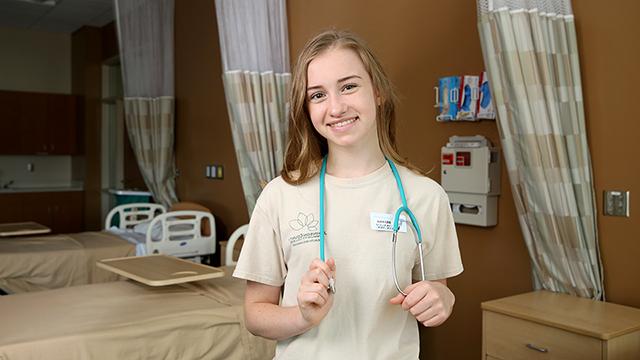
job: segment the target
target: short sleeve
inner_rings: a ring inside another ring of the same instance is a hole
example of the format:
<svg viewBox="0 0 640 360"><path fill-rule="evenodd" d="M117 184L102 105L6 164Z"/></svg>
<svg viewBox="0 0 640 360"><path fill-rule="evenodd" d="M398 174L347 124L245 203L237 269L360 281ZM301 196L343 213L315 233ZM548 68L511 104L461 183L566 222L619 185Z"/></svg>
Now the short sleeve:
<svg viewBox="0 0 640 360"><path fill-rule="evenodd" d="M439 193L434 203L431 207L431 212L433 218L426 223L431 224L431 229L426 233L431 239L426 241L430 245L424 248L425 279L430 280L446 279L460 274L463 270L455 225L448 196L442 188L438 187ZM416 265L413 270L413 278L417 280L421 280L419 259L419 255L416 255Z"/></svg>
<svg viewBox="0 0 640 360"><path fill-rule="evenodd" d="M286 275L286 266L284 259L280 236L264 210L257 204L250 219L248 232L245 237L244 242L233 276L239 278L257 282L273 286L282 286Z"/></svg>

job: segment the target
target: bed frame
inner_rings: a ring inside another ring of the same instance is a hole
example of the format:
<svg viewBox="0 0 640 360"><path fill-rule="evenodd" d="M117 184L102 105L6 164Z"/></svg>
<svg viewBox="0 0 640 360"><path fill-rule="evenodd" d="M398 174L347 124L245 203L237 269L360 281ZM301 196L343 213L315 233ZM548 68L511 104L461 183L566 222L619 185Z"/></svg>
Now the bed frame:
<svg viewBox="0 0 640 360"><path fill-rule="evenodd" d="M113 218L117 215L119 216L119 224L118 228L123 230L132 228L138 224L150 221L155 217L157 213L163 214L167 212L165 207L159 204L147 203L131 203L129 204L124 204L114 207L108 214L105 221L105 225L104 229L106 230L110 229Z"/></svg>
<svg viewBox="0 0 640 360"><path fill-rule="evenodd" d="M178 257L196 257L196 261L200 261L200 256L204 255L215 254L216 250L216 235L215 219L211 213L200 211L185 210L169 212L157 216L151 220L146 236L146 245L148 254L163 254L172 255ZM162 230L162 236L160 240L152 238L152 231L159 224ZM204 220L208 221L210 231L208 235L203 235L202 230Z"/></svg>

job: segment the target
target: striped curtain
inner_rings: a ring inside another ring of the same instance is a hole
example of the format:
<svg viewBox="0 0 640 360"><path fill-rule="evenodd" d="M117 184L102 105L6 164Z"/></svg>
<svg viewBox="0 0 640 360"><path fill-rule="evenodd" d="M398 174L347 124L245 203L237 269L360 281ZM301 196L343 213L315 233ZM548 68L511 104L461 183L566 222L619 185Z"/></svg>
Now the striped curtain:
<svg viewBox="0 0 640 360"><path fill-rule="evenodd" d="M175 190L174 131L175 104L174 91L174 0L114 0L117 29L122 67L124 94L124 107L126 127L139 169L148 188L152 193L155 201L167 207L178 201Z"/></svg>
<svg viewBox="0 0 640 360"><path fill-rule="evenodd" d="M136 157L139 169L149 189L152 193L155 201L168 207L178 200L175 192L174 141L174 97L161 97L159 98L125 98L124 102L125 112L125 120L130 142Z"/></svg>
<svg viewBox="0 0 640 360"><path fill-rule="evenodd" d="M575 25L569 0L478 0L478 24L484 58L497 111L497 122L519 220L531 261L535 287L595 299L604 299L603 274L597 235L595 197L589 148L587 141Z"/></svg>
<svg viewBox="0 0 640 360"><path fill-rule="evenodd" d="M287 127L287 98L290 82L290 74L276 74L272 72L228 71L223 74L225 93L232 130L234 147L235 147L247 207L251 213L262 188L272 179L278 176L283 164L284 152Z"/></svg>
<svg viewBox="0 0 640 360"><path fill-rule="evenodd" d="M216 12L223 70L223 79L230 124L247 208L250 216L261 190L269 181L278 176L283 164L288 114L287 96L290 82L286 6L286 0L215 0Z"/></svg>

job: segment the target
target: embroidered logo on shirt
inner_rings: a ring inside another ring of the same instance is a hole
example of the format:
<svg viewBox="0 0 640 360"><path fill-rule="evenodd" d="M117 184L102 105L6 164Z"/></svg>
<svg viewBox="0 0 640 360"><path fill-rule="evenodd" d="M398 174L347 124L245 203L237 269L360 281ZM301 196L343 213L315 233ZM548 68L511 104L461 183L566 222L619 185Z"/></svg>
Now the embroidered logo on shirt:
<svg viewBox="0 0 640 360"><path fill-rule="evenodd" d="M299 231L305 229L305 228L310 231L318 231L318 221L314 219L313 214L306 215L300 212L297 218L293 220L289 221L289 225L293 231L294 230Z"/></svg>
<svg viewBox="0 0 640 360"><path fill-rule="evenodd" d="M319 222L314 217L312 213L306 214L299 212L297 218L289 221L289 226L293 231L288 240L294 246L312 242L318 242L320 237L318 228Z"/></svg>

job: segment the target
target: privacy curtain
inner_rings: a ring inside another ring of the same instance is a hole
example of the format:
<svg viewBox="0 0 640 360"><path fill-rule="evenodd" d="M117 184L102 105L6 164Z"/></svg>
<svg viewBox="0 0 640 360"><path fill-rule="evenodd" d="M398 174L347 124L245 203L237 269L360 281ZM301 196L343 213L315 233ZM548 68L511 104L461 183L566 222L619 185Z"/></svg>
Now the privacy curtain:
<svg viewBox="0 0 640 360"><path fill-rule="evenodd" d="M174 0L114 0L123 76L125 121L128 134L141 173L156 202L168 207L178 200L175 191L174 129L175 108L174 103L174 57L173 53L174 39Z"/></svg>
<svg viewBox="0 0 640 360"><path fill-rule="evenodd" d="M288 119L288 105L287 98L290 82L286 9L285 0L215 0L223 70L223 81L234 145L247 207L250 215L263 186L277 176L282 168Z"/></svg>
<svg viewBox="0 0 640 360"><path fill-rule="evenodd" d="M595 200L590 154L587 140L575 26L570 0L478 0L478 24L484 58L498 114L497 122L519 220L531 261L535 288L567 293L593 299L604 299L603 274L597 235Z"/></svg>

